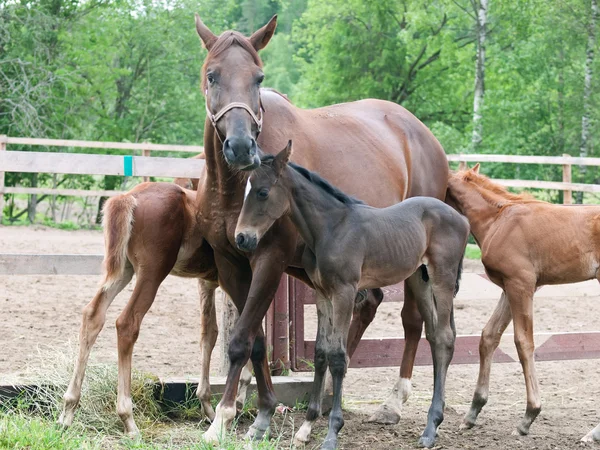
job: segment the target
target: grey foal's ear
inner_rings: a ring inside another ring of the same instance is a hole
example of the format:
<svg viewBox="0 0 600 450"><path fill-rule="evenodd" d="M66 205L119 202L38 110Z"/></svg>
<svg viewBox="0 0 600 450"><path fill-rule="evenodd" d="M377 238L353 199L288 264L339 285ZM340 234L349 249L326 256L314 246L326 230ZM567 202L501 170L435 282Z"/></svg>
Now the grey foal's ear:
<svg viewBox="0 0 600 450"><path fill-rule="evenodd" d="M289 140L287 146L275 156L274 163L274 167L277 177L281 175L285 167L289 161L292 153L292 142L293 141Z"/></svg>

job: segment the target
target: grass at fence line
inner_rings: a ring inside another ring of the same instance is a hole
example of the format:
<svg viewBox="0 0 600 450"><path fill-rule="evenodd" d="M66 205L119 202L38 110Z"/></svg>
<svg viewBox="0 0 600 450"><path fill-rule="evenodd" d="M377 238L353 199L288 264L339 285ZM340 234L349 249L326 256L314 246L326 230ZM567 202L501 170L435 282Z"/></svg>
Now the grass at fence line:
<svg viewBox="0 0 600 450"><path fill-rule="evenodd" d="M468 259L481 259L481 251L479 247L475 244L467 244L467 246L465 250L465 258Z"/></svg>
<svg viewBox="0 0 600 450"><path fill-rule="evenodd" d="M77 348L71 344L60 347L41 347L24 380L23 384L36 384L38 388L0 405L0 448L26 449L181 449L207 450L214 448L200 440L208 425L201 415L199 402L191 388L186 403L165 406L157 402L154 393L156 377L133 370L132 391L134 407L134 416L142 437L134 441L123 434L123 426L116 412L117 365L98 364L91 361L87 369L80 404L72 426L66 430L56 422L62 410L63 396L71 376ZM270 450L291 448L291 437L295 431L288 409L284 409L272 422L271 440L252 444L253 449ZM255 418L257 411L251 405L254 398L248 398L245 406L234 422L232 430L219 445L218 449L239 450L248 448L241 436Z"/></svg>

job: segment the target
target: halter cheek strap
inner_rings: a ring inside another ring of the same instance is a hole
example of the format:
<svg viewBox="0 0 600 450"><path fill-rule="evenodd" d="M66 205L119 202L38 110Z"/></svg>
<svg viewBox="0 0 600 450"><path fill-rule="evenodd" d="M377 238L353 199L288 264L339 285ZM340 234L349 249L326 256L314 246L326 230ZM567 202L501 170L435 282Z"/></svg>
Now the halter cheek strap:
<svg viewBox="0 0 600 450"><path fill-rule="evenodd" d="M223 108L216 114L212 114L208 106L208 97L205 105L207 113L207 117L210 119L213 126L217 131L217 135L219 135L219 139L221 139L217 129L217 122L228 112L233 109L238 108L246 110L250 115L253 120L257 126L258 131L257 138L262 129L263 117L263 110L262 103L259 98L260 110L260 117L257 116L247 104L240 102L234 102L230 103Z"/></svg>

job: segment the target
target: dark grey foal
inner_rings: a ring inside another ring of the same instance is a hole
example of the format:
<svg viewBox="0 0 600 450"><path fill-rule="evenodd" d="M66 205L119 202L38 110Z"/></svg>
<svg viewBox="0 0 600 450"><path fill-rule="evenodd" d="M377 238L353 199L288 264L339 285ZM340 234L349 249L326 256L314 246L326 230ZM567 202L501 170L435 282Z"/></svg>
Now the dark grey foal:
<svg viewBox="0 0 600 450"><path fill-rule="evenodd" d="M296 444L308 442L313 422L319 417L324 376L328 366L332 376L334 392L333 405L329 418L329 429L322 449L334 449L337 445L337 436L344 423L341 406L342 383L347 367L346 343L357 290L392 285L408 279L407 287L415 293L431 347L434 363L434 392L427 425L419 444L428 447L434 446L437 429L443 419L445 378L454 350L455 333L453 315L453 298L458 288L462 261L469 231L468 221L453 209L439 200L427 197L410 198L396 205L382 209L372 208L338 190L316 174L289 162L291 143L276 156L263 156L261 167L253 172L248 183L245 200L236 228L236 244L243 251L253 251L260 240L279 217L289 215L306 244L302 262L317 291L318 329L315 351L315 378L306 420L295 436Z"/></svg>

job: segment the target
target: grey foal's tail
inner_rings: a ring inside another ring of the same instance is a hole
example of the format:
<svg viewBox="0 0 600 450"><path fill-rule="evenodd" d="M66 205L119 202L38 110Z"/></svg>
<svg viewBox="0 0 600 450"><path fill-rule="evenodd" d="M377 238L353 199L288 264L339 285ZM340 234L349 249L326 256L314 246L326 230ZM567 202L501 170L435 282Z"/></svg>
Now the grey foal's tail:
<svg viewBox="0 0 600 450"><path fill-rule="evenodd" d="M460 288L460 284L463 267L463 265L464 255L460 260L458 268L457 278L456 279L454 292L454 296L455 298L458 293Z"/></svg>

